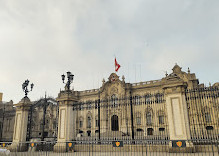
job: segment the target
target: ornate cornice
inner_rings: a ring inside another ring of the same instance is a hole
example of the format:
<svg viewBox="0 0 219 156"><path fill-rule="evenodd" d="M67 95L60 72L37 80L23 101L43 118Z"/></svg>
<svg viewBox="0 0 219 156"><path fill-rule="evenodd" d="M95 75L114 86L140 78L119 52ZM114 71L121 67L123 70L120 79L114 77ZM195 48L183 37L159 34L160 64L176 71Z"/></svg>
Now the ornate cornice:
<svg viewBox="0 0 219 156"><path fill-rule="evenodd" d="M29 110L31 106L32 103L31 102L29 98L27 97L23 97L25 98L22 98L20 102L16 104L13 105L16 107L16 110Z"/></svg>

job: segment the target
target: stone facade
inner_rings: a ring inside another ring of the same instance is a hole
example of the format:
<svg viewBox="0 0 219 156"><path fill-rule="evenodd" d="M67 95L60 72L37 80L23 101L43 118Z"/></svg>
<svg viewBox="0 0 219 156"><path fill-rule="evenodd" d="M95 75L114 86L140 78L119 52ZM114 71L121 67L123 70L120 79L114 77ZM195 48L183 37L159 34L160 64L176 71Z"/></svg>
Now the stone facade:
<svg viewBox="0 0 219 156"><path fill-rule="evenodd" d="M31 138L41 139L43 134L45 138L57 137L59 144L66 141L86 139L97 139L99 136L99 129L101 139L124 138L128 139L132 137L134 131L135 139L160 139L183 140L189 140L198 134L210 133L205 126L212 126L214 131L218 132L219 122L218 109L219 111L218 100L218 95L214 101L210 100L206 101L201 100L194 102L185 95L187 91L199 88L203 88L204 84L200 84L194 73L190 73L189 68L186 73L176 64L172 70L171 74L167 74L162 79L136 83L126 83L123 75L121 79L116 73L112 73L106 82L103 78L102 87L95 89L82 91L66 90L60 92L57 99L59 107L55 104L51 104L46 107L45 124L43 124L43 117L44 109L43 105L36 105L32 111L31 124ZM11 126L14 122L15 109L11 107L11 117L8 116L4 119L2 140L12 140L13 126L9 127L10 132L4 132L4 129L7 129L7 119L12 118ZM100 100L100 121L98 121L98 100ZM200 124L200 120L202 128L194 129L195 125ZM198 116L198 111L202 111L204 115ZM214 83L214 87L218 87L218 83ZM196 109L194 103L200 106ZM33 106L38 102L32 102ZM63 144L63 150L66 146ZM131 100L133 105L131 108ZM100 124L100 129L97 125ZM0 120L2 123L2 116ZM3 110L1 106L1 111Z"/></svg>
<svg viewBox="0 0 219 156"><path fill-rule="evenodd" d="M48 101L45 102L45 98L41 99L33 102L31 102L32 106L31 129L31 139L35 139L40 140L43 136L43 132L45 138L51 138L47 140L54 140L57 134L57 104L53 99L51 103L50 100L52 98L48 98ZM8 102L0 102L0 140L3 141L12 141L13 139L14 128L16 109L12 101ZM43 123L44 109L45 109L45 126L43 128ZM45 103L46 107L47 108L43 108ZM4 120L4 125L3 123Z"/></svg>
<svg viewBox="0 0 219 156"><path fill-rule="evenodd" d="M14 125L15 109L13 106L13 101L5 102L0 101L0 140L5 141L12 141L12 138L14 130L13 131Z"/></svg>
<svg viewBox="0 0 219 156"><path fill-rule="evenodd" d="M125 82L125 78L124 75L120 81L119 76L113 73L109 76L108 81L103 80L102 88L101 86L100 89L87 90L83 91L73 91L72 93L76 98L77 101L83 103L80 107L83 107L73 113L77 113L76 122L76 128L77 136L88 137L90 136L97 137L96 131L98 131L98 127L96 123L97 119L98 110L93 107L89 110L89 103L94 105L92 101L97 101L99 97L101 101L107 101L110 106L104 107L102 105L101 110L100 118L101 130L102 136L108 136L112 130L112 116L114 115L118 116L119 126L118 132L122 132L119 134L114 132L112 136L118 135L123 136L130 136L132 126L131 125L131 107L124 104L119 107L112 107L109 102L113 99L121 99L129 97L133 97L134 106L133 111L134 122L133 125L136 137L138 136L142 137L143 136L147 138L153 136L149 136L150 130L152 130L155 137L164 135L163 140L165 137L169 137L168 117L167 106L164 101L158 99L165 94L170 94L169 92L177 93L181 91L181 87L178 87L178 85L190 89L197 88L199 84L198 80L194 74L183 72L179 66L175 65L172 73L163 78L159 80L155 80L151 81L135 83L133 84ZM188 119L182 121L188 123ZM149 124L147 120L151 120ZM142 104L136 104L135 102L140 103ZM188 125L186 130L188 132ZM129 102L129 99L126 100ZM151 119L149 117L150 114Z"/></svg>

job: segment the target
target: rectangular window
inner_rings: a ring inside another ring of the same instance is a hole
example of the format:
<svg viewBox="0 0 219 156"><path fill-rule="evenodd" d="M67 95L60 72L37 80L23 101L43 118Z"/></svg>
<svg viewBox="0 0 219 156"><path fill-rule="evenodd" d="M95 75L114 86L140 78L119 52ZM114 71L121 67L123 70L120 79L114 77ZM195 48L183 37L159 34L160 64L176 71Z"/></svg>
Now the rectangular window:
<svg viewBox="0 0 219 156"><path fill-rule="evenodd" d="M56 122L53 122L53 129L56 129Z"/></svg>
<svg viewBox="0 0 219 156"><path fill-rule="evenodd" d="M151 125L152 123L152 117L150 112L148 112L146 116L146 119L147 125Z"/></svg>
<svg viewBox="0 0 219 156"><path fill-rule="evenodd" d="M91 128L91 117L88 117L87 122L87 128Z"/></svg>
<svg viewBox="0 0 219 156"><path fill-rule="evenodd" d="M92 108L91 102L90 101L87 105L87 108L90 109Z"/></svg>
<svg viewBox="0 0 219 156"><path fill-rule="evenodd" d="M205 113L205 118L206 122L211 122L211 115L209 113Z"/></svg>
<svg viewBox="0 0 219 156"><path fill-rule="evenodd" d="M149 96L146 96L145 98L145 102L146 104L150 104L151 100Z"/></svg>
<svg viewBox="0 0 219 156"><path fill-rule="evenodd" d="M162 116L159 116L159 124L164 124L164 116L160 115Z"/></svg>
<svg viewBox="0 0 219 156"><path fill-rule="evenodd" d="M99 127L99 124L97 119L96 122L96 127Z"/></svg>
<svg viewBox="0 0 219 156"><path fill-rule="evenodd" d="M141 125L141 117L137 117L136 119L137 125Z"/></svg>

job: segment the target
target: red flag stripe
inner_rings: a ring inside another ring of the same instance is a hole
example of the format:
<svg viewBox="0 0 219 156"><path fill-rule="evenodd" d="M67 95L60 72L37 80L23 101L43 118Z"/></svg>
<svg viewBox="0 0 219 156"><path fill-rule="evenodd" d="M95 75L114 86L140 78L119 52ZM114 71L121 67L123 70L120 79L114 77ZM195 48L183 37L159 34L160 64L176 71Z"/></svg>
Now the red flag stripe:
<svg viewBox="0 0 219 156"><path fill-rule="evenodd" d="M121 66L118 64L116 58L115 59L115 71L117 72Z"/></svg>

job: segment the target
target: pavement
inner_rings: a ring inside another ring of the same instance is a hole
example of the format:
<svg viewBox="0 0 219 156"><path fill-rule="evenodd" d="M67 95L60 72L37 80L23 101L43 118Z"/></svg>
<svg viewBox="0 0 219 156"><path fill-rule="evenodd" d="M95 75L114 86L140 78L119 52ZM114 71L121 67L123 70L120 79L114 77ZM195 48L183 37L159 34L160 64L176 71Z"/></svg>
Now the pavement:
<svg viewBox="0 0 219 156"><path fill-rule="evenodd" d="M211 153L213 152L205 153L177 153L159 152L78 152L64 153L46 152L42 152L38 151L40 152L11 152L9 156L219 156L218 152L217 152Z"/></svg>

